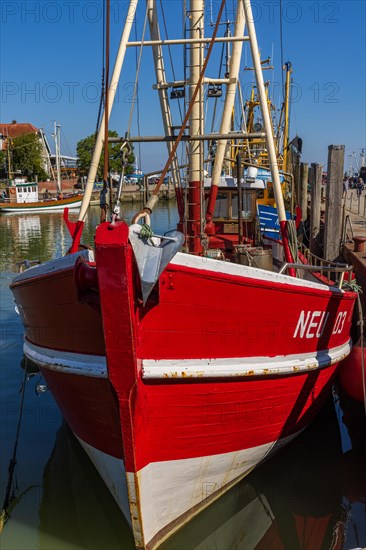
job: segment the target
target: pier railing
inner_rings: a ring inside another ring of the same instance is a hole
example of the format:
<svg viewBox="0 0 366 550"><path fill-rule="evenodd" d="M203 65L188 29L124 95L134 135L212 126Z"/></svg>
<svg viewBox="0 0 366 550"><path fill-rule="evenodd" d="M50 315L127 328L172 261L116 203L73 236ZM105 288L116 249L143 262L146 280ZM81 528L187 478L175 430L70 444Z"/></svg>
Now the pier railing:
<svg viewBox="0 0 366 550"><path fill-rule="evenodd" d="M343 193L343 203L348 211L361 217L366 218L366 195L364 190L359 195L356 189L353 189Z"/></svg>

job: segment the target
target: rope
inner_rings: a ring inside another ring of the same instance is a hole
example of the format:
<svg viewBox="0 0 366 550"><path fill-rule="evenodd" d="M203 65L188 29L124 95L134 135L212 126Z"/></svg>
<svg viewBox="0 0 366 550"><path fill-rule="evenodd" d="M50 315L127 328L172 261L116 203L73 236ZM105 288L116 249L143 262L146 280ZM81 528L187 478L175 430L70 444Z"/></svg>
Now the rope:
<svg viewBox="0 0 366 550"><path fill-rule="evenodd" d="M102 114L102 110L104 105L105 87L105 15L106 17L105 10L105 4L103 1L103 7L102 30L102 66L101 89L101 93L98 112L97 119L95 134L95 141L96 141L100 126Z"/></svg>
<svg viewBox="0 0 366 550"><path fill-rule="evenodd" d="M7 520L9 516L9 508L10 504L14 497L14 491L12 495L13 482L13 478L15 469L17 462L16 456L19 439L20 429L23 411L24 400L25 390L25 386L28 378L27 366L28 368L28 361L26 357L24 371L24 375L23 380L20 391L21 395L21 398L19 414L15 441L14 445L13 454L10 460L8 470L8 479L7 483L5 496L2 508L0 515L0 533L1 533Z"/></svg>
<svg viewBox="0 0 366 550"><path fill-rule="evenodd" d="M281 69L282 69L284 64L283 59L283 34L282 11L282 0L280 0L280 41L281 61ZM283 70L281 70L282 86L282 95L284 101L284 83Z"/></svg>
<svg viewBox="0 0 366 550"><path fill-rule="evenodd" d="M288 220L287 222L288 234L289 244L294 264L295 263L297 262L298 252L298 245L296 229L294 220Z"/></svg>
<svg viewBox="0 0 366 550"><path fill-rule="evenodd" d="M137 114L136 119L138 135L141 135L140 124L140 106L139 89L137 85L136 98L137 96ZM135 164L140 171L141 169L141 143L138 143L138 164L135 156ZM137 42L137 21L135 18L135 39ZM138 64L138 57L137 48L135 51L135 57L136 67Z"/></svg>
<svg viewBox="0 0 366 550"><path fill-rule="evenodd" d="M134 84L134 88L131 107L129 117L127 133L129 136L132 123L133 112L137 95L138 87L138 79L140 70L143 48L144 41L145 35L147 22L147 18L148 12L146 8L146 10L141 43L139 57L137 66L136 71L136 75Z"/></svg>
<svg viewBox="0 0 366 550"><path fill-rule="evenodd" d="M148 239L153 237L153 232L150 226L146 223L143 225L142 225L140 233L140 237L144 239Z"/></svg>
<svg viewBox="0 0 366 550"><path fill-rule="evenodd" d="M366 416L366 376L365 372L364 349L364 325L363 310L360 295L358 291L357 298L358 309L359 315L359 319L358 324L360 328L360 336L361 358L361 367L362 379L363 397L363 401L365 413Z"/></svg>
<svg viewBox="0 0 366 550"><path fill-rule="evenodd" d="M167 47L169 56L170 64L171 72L172 70L173 81L177 80L173 62L171 50L171 46L169 44ZM161 8L164 30L166 38L169 39L169 36L166 21L164 9L163 5L162 0L160 0L160 4ZM181 106L181 101L178 101L178 107L181 121L183 120L183 116Z"/></svg>

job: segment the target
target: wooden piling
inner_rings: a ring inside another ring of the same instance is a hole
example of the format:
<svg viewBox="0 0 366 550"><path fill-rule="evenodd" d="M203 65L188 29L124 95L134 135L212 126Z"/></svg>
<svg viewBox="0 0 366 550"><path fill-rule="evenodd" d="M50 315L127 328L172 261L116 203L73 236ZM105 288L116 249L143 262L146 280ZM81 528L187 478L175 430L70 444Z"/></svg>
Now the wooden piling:
<svg viewBox="0 0 366 550"><path fill-rule="evenodd" d="M294 194L293 200L294 204L300 204L300 190L301 186L300 167L300 155L296 154L295 164L294 169L294 188L292 192L293 196Z"/></svg>
<svg viewBox="0 0 366 550"><path fill-rule="evenodd" d="M311 197L310 220L310 244L309 244L311 252L317 255L319 254L319 246L317 240L319 236L320 230L321 204L322 171L322 165L320 164L312 163L309 172L309 179L311 187Z"/></svg>
<svg viewBox="0 0 366 550"><path fill-rule="evenodd" d="M308 211L307 213L308 205L308 186L309 168L307 163L301 163L300 168L300 180L299 201L299 205L302 211L302 219L304 223L308 217Z"/></svg>
<svg viewBox="0 0 366 550"><path fill-rule="evenodd" d="M326 190L325 225L324 242L324 258L328 260L333 261L337 259L340 253L341 237L342 198L343 192L344 162L345 145L330 145L328 148L328 164Z"/></svg>

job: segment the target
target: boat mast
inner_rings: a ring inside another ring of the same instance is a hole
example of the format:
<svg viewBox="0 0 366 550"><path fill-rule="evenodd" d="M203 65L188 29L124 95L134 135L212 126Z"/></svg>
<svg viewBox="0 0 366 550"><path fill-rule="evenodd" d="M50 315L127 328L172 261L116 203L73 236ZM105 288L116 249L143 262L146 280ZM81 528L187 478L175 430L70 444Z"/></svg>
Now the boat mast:
<svg viewBox="0 0 366 550"><path fill-rule="evenodd" d="M189 143L188 174L188 231L189 239L188 244L190 252L200 253L202 249L200 238L202 231L202 215L201 208L202 180L203 176L202 165L203 156L202 151L203 146L201 141L192 141ZM193 43L189 47L189 63L190 67L189 82L189 97L190 103L198 84L203 63L203 48L201 44ZM191 39L203 38L204 34L204 0L190 0L190 8L187 14L190 26L189 33ZM203 88L201 84L197 97L192 107L189 120L190 134L193 136L199 135L203 133Z"/></svg>
<svg viewBox="0 0 366 550"><path fill-rule="evenodd" d="M137 9L138 0L130 0L129 8L127 13L123 32L120 43L116 61L110 84L108 94L109 106L107 116L109 120L116 94L119 80L124 59L128 41ZM90 167L82 205L80 211L78 220L83 223L88 208L96 176L103 145L105 129L106 108L103 114L95 145L93 155Z"/></svg>
<svg viewBox="0 0 366 550"><path fill-rule="evenodd" d="M227 88L223 113L220 129L220 134L228 134L230 130L231 121L234 105L237 86L238 82L243 43L240 41L233 43L229 72L229 82ZM210 234L215 231L214 225L212 224L212 220L222 169L223 162L227 145L227 140L218 140L217 147L212 175L212 180L206 218L206 233ZM245 17L241 0L238 0L234 33L234 37L242 37L244 33L245 23Z"/></svg>
<svg viewBox="0 0 366 550"><path fill-rule="evenodd" d="M56 178L57 194L61 195L62 192L61 187L61 176L60 153L60 125L58 125L55 120L54 125L54 132L55 148L56 168L56 172L57 180Z"/></svg>
<svg viewBox="0 0 366 550"><path fill-rule="evenodd" d="M263 76L256 34L250 0L243 0L244 11L247 24L250 44L261 110L266 136L266 142L271 172L273 188L278 216L282 237L286 261L291 264L293 260L288 242L286 213L282 194L275 146L274 141L272 124L268 108L267 96ZM294 274L293 270L288 273Z"/></svg>
<svg viewBox="0 0 366 550"><path fill-rule="evenodd" d="M12 160L11 156L12 142L12 138L8 136L7 137L7 157L8 163L7 169L9 184L11 183L12 178L13 174L12 169Z"/></svg>
<svg viewBox="0 0 366 550"><path fill-rule="evenodd" d="M289 142L289 116L290 96L291 80L292 66L290 62L286 62L283 68L286 72L285 93L284 125L283 146L283 171L288 172L288 158L289 150L288 152Z"/></svg>

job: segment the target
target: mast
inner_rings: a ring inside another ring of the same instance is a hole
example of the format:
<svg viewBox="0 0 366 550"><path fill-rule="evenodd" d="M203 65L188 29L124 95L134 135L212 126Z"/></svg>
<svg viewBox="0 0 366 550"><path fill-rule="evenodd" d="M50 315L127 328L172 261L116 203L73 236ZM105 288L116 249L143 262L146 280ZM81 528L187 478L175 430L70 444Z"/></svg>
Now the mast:
<svg viewBox="0 0 366 550"><path fill-rule="evenodd" d="M285 100L284 108L285 106L284 119L284 125L283 148L283 168L285 172L288 172L288 158L289 150L288 152L289 142L289 116L290 96L291 80L292 66L290 62L286 62L283 68L286 72L285 91Z"/></svg>
<svg viewBox="0 0 366 550"><path fill-rule="evenodd" d="M267 96L262 71L254 22L250 0L243 0L245 16L247 24L251 50L257 85L261 110L266 136L266 142L271 171L272 181L282 238L286 260L288 263L292 263L293 261L288 241L287 230L287 222L285 208L281 188L276 152L274 142L272 125L268 109ZM289 270L289 274L293 274L293 270Z"/></svg>
<svg viewBox="0 0 366 550"><path fill-rule="evenodd" d="M233 43L231 59L230 58L229 81L227 88L223 113L220 129L220 134L225 134L229 133L238 80L243 43L239 41ZM206 231L208 234L215 230L212 224L212 219L219 185L223 162L227 145L227 140L218 140L211 185L210 194L206 217ZM236 19L234 33L234 37L242 37L244 33L245 19L243 8L241 0L239 0L237 6Z"/></svg>
<svg viewBox="0 0 366 550"><path fill-rule="evenodd" d="M55 147L56 169L56 181L57 191L58 195L61 195L62 191L61 186L61 176L60 153L60 125L58 125L55 120L54 125L54 135Z"/></svg>
<svg viewBox="0 0 366 550"><path fill-rule="evenodd" d="M8 169L8 177L9 183L11 182L13 173L12 170L11 147L12 149L12 138L8 136L7 137L7 149Z"/></svg>
<svg viewBox="0 0 366 550"><path fill-rule="evenodd" d="M130 0L128 11L126 17L124 28L120 43L116 61L109 88L108 95L109 106L107 111L105 107L94 149L83 200L78 219L79 222L83 222L88 208L98 167L104 140L105 126L106 115L109 120L115 97L124 59L128 41L132 27L137 7L138 0Z"/></svg>
<svg viewBox="0 0 366 550"><path fill-rule="evenodd" d="M189 247L190 251L197 253L201 252L202 248L200 240L202 225L201 220L202 216L201 207L202 181L203 174L202 171L202 141L191 141L189 145L188 190L188 234L190 237ZM189 62L190 66L189 85L189 99L191 101L200 78L201 69L203 64L203 49L201 44L193 44L189 46ZM200 38L204 36L204 0L191 0L190 5L190 10L187 14L190 22L189 34L191 39ZM196 99L193 104L189 120L190 134L195 136L203 133L203 90L201 85Z"/></svg>
<svg viewBox="0 0 366 550"><path fill-rule="evenodd" d="M56 179L50 158L50 148L44 132L42 128L40 128L40 134L44 148L46 152L47 158L47 166L48 170L51 174L52 179L56 182Z"/></svg>

